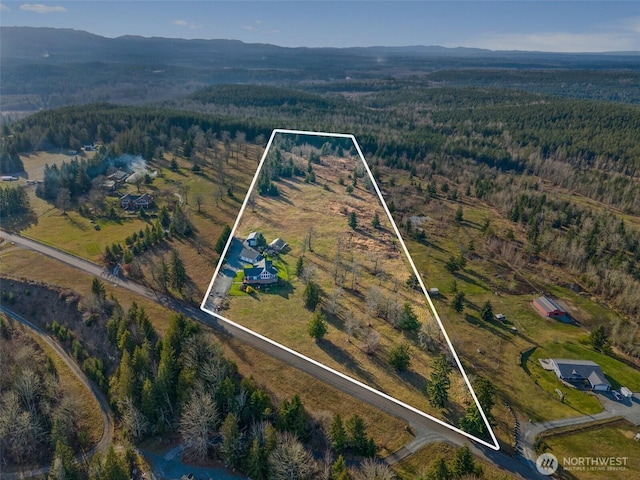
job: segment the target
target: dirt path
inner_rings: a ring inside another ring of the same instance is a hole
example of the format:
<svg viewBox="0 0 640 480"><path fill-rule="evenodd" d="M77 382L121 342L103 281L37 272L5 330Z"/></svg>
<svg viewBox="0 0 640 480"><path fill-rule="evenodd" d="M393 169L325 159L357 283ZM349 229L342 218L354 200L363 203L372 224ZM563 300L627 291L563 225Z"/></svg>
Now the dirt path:
<svg viewBox="0 0 640 480"><path fill-rule="evenodd" d="M114 424L108 401L101 391L89 380L77 364L64 350L60 345L56 342L45 332L35 325L16 313L0 305L0 310L10 317L32 330L55 351L68 366L83 384L94 396L100 407L103 425L103 430L102 435L98 443L89 451L86 454L78 456L78 461L83 462L97 452L106 453L113 437L114 431ZM11 472L1 472L0 478L3 480L14 480L43 475L49 472L51 466L47 466L27 471L23 470Z"/></svg>

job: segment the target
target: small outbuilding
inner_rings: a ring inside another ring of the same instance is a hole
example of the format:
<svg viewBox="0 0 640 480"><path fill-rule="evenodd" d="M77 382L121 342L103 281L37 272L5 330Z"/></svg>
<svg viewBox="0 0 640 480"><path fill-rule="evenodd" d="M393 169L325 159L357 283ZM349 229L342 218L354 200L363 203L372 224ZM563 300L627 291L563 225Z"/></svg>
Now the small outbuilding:
<svg viewBox="0 0 640 480"><path fill-rule="evenodd" d="M429 289L429 295L434 297L439 295L440 293L438 288L433 287Z"/></svg>
<svg viewBox="0 0 640 480"><path fill-rule="evenodd" d="M287 244L284 240L280 238L276 238L271 242L269 244L269 248L274 252L280 252L286 248Z"/></svg>
<svg viewBox="0 0 640 480"><path fill-rule="evenodd" d="M566 311L562 308L555 302L551 299L545 296L537 298L533 301L533 305L536 310L542 315L548 317L563 317L567 315Z"/></svg>
<svg viewBox="0 0 640 480"><path fill-rule="evenodd" d="M254 231L249 234L246 239L246 244L251 247L256 247L258 243L261 233L259 232Z"/></svg>

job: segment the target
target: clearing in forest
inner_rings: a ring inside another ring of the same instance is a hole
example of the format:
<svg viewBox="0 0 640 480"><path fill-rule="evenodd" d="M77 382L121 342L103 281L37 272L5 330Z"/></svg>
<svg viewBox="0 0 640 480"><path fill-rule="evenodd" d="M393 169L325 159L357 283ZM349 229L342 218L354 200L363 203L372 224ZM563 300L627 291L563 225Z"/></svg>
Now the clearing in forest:
<svg viewBox="0 0 640 480"><path fill-rule="evenodd" d="M221 257L201 306L204 311L245 330L397 403L494 449L499 449L497 441L429 296L354 137L350 135L281 130L274 130ZM476 428L459 429L464 418L474 420Z"/></svg>

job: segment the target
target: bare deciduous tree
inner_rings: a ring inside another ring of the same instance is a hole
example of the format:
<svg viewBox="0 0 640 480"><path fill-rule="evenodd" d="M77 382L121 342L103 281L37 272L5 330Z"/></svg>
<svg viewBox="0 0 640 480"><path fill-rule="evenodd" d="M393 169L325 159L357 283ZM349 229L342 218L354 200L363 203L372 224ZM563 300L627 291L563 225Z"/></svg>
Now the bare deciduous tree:
<svg viewBox="0 0 640 480"><path fill-rule="evenodd" d="M370 355L376 352L379 346L380 342L380 334L376 330L372 328L368 328L362 338L363 346L366 353Z"/></svg>
<svg viewBox="0 0 640 480"><path fill-rule="evenodd" d="M287 432L278 436L278 443L275 449L269 456L269 463L271 470L272 478L276 480L302 480L308 478L314 478L317 471L317 465L311 453L305 449L304 445L297 439L295 435Z"/></svg>
<svg viewBox="0 0 640 480"><path fill-rule="evenodd" d="M375 459L367 458L362 463L356 474L356 480L395 480L397 477L391 468L387 465L376 461Z"/></svg>
<svg viewBox="0 0 640 480"><path fill-rule="evenodd" d="M195 201L197 205L198 213L201 213L201 208L202 204L204 201L204 196L201 194L197 194L195 197Z"/></svg>
<svg viewBox="0 0 640 480"><path fill-rule="evenodd" d="M345 327L345 331L347 334L347 341L349 342L351 341L351 337L356 336L359 334L361 327L360 321L353 313L349 311L346 316L344 325Z"/></svg>
<svg viewBox="0 0 640 480"><path fill-rule="evenodd" d="M195 389L189 401L184 408L180 421L180 425L179 430L183 440L189 450L197 459L202 460L206 458L209 448L213 443L213 437L219 422L219 415L213 398L207 393L199 389Z"/></svg>
<svg viewBox="0 0 640 480"><path fill-rule="evenodd" d="M337 312L339 303L339 299L343 292L342 287L337 287L332 290L331 294L328 299L328 312L335 315Z"/></svg>

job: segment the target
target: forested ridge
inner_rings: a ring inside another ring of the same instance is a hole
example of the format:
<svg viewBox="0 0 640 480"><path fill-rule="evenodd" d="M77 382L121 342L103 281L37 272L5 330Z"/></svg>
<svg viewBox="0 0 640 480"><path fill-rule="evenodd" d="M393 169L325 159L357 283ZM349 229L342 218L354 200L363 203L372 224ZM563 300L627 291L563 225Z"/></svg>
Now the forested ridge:
<svg viewBox="0 0 640 480"><path fill-rule="evenodd" d="M214 137L263 142L273 127L345 132L353 132L375 174L381 176L381 169L398 170L420 180L421 190L413 195L429 195L423 187L446 178L471 195L499 208L510 221L524 225L532 231L522 251L536 258L546 255L545 260L567 265L574 274L582 277L585 286L613 301L623 312L636 316L640 310L633 295L639 279L637 230L615 212L637 215L640 210L640 144L640 108L636 106L558 97L514 90L471 87L460 88L423 86L415 79L350 82L356 94L345 92L320 93L316 86L310 91L250 85L209 87L183 100L170 102L164 106L130 107L96 104L40 112L5 128L4 151L25 152L47 148L72 149L96 140L105 144L114 154L133 153L149 158L164 151L180 156ZM598 209L578 201L550 196L547 190L553 186L591 199L603 207ZM532 181L514 181L513 174L536 176ZM409 214L397 201L398 215Z"/></svg>

